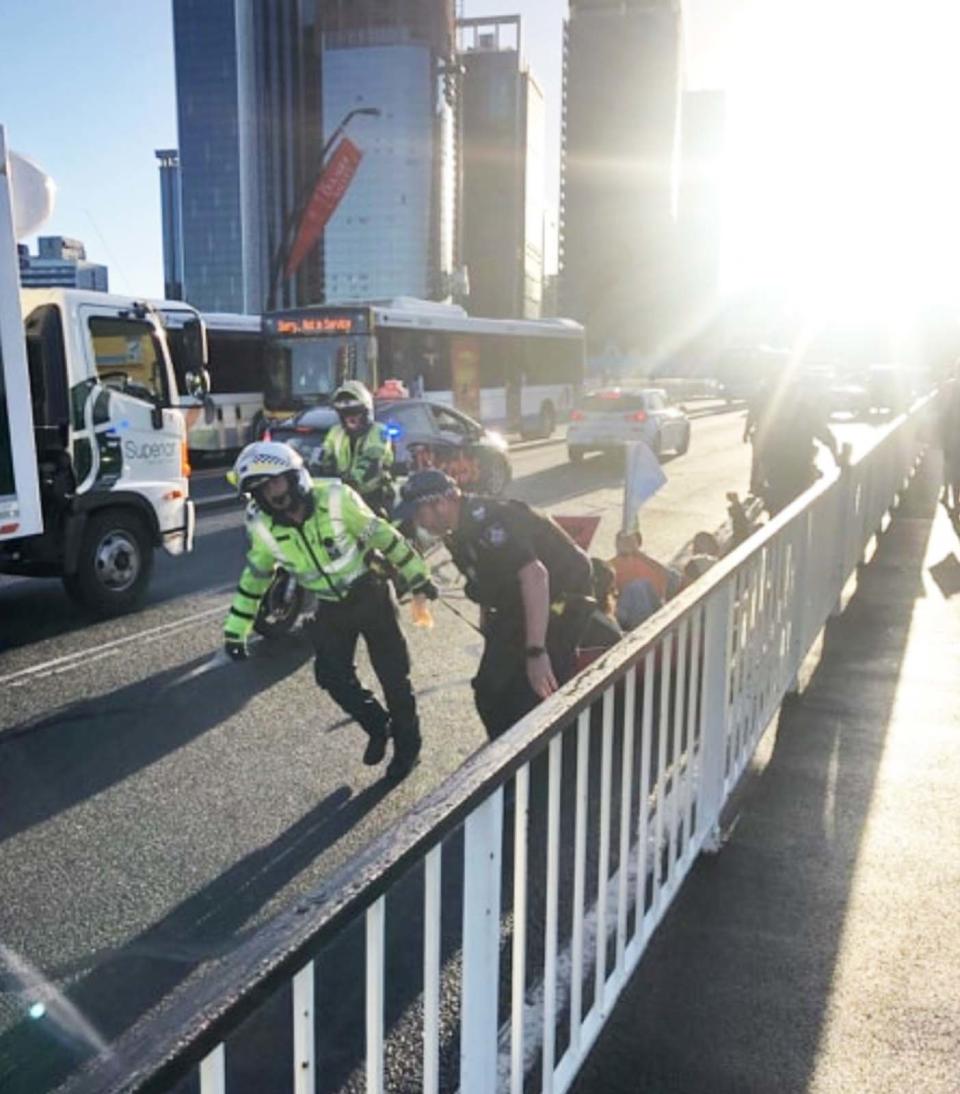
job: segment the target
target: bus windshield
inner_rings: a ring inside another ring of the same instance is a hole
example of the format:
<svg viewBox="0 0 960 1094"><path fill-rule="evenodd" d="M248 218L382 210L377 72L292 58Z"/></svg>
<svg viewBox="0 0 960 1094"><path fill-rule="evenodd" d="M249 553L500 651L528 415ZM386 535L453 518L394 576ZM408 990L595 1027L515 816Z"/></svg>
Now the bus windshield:
<svg viewBox="0 0 960 1094"><path fill-rule="evenodd" d="M368 335L335 336L325 335L311 338L276 338L268 341L266 352L267 378L267 407L280 408L326 402L341 383L348 379L358 379L371 388L374 382L374 356L372 338Z"/></svg>

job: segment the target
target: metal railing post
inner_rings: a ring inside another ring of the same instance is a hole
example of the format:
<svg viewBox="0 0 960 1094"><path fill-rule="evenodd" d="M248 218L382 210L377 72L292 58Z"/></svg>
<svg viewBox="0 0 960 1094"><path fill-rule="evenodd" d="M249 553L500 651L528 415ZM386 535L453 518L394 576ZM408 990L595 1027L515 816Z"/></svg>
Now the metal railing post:
<svg viewBox="0 0 960 1094"><path fill-rule="evenodd" d="M462 1094L485 1094L495 1089L498 1071L498 1008L503 790L501 786L475 810L465 821L462 997L461 1020L460 1082Z"/></svg>
<svg viewBox="0 0 960 1094"><path fill-rule="evenodd" d="M701 701L701 738L703 754L703 765L697 812L697 826L703 834L703 849L716 852L720 846L719 819L725 796L729 714L729 699L731 656L731 620L734 581L732 577L718 586L705 604L704 648Z"/></svg>
<svg viewBox="0 0 960 1094"><path fill-rule="evenodd" d="M810 533L811 513L808 507L795 520L797 534L793 541L794 550L792 592L792 601L787 611L791 619L790 641L787 653L791 672L791 680L786 689L786 695L796 695L800 690L799 677L800 668L807 650L806 631L806 620L810 595L809 580L811 570L810 559Z"/></svg>

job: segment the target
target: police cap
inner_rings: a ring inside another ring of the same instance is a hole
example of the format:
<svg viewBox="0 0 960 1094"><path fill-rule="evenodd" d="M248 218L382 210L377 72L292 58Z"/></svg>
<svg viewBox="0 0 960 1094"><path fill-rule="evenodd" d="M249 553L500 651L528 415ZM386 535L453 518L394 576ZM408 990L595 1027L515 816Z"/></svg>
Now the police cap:
<svg viewBox="0 0 960 1094"><path fill-rule="evenodd" d="M415 515L417 507L423 503L435 500L448 495L459 493L459 488L452 478L438 469L425 469L414 473L406 481L401 490L401 500L393 512L393 519L401 523L411 520Z"/></svg>

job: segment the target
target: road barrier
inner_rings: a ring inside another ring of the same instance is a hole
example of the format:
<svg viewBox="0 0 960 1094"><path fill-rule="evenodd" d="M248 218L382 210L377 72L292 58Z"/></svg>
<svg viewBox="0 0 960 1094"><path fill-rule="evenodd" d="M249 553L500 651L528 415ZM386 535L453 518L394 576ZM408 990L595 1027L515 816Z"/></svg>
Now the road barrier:
<svg viewBox="0 0 960 1094"><path fill-rule="evenodd" d="M560 1094L567 1089L700 851L720 846L722 812L809 651L921 460L929 398L885 428L874 446L842 473L831 472L636 631L465 765L388 833L343 866L322 889L280 915L139 1022L67 1087L83 1094L167 1090L189 1075L203 1093L291 1088L298 1094L361 1084L372 1094L388 1089L459 1090L466 1094L535 1089Z"/></svg>

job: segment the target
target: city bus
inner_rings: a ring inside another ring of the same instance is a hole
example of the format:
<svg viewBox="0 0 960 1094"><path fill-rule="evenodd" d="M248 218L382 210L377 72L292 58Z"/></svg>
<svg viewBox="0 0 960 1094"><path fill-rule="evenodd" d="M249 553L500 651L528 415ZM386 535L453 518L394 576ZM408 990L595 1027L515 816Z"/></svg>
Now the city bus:
<svg viewBox="0 0 960 1094"><path fill-rule="evenodd" d="M565 420L582 386L585 362L584 327L569 319L522 320L473 318L460 306L403 298L387 304L306 307L272 313L263 319L266 366L265 411L268 418L279 419L328 400L338 385L348 378L360 379L375 392L384 385L401 383L409 395L448 404L490 427L531 436L551 436L558 421Z"/></svg>
<svg viewBox="0 0 960 1094"><path fill-rule="evenodd" d="M212 457L235 452L260 435L264 426L263 403L265 380L261 316L221 313L206 313L202 317L206 335L206 355L210 392L202 401L182 395L179 405L187 422L188 447L192 458ZM154 304L162 316L176 372L180 372L179 338L183 318L196 313L188 306L166 301Z"/></svg>

